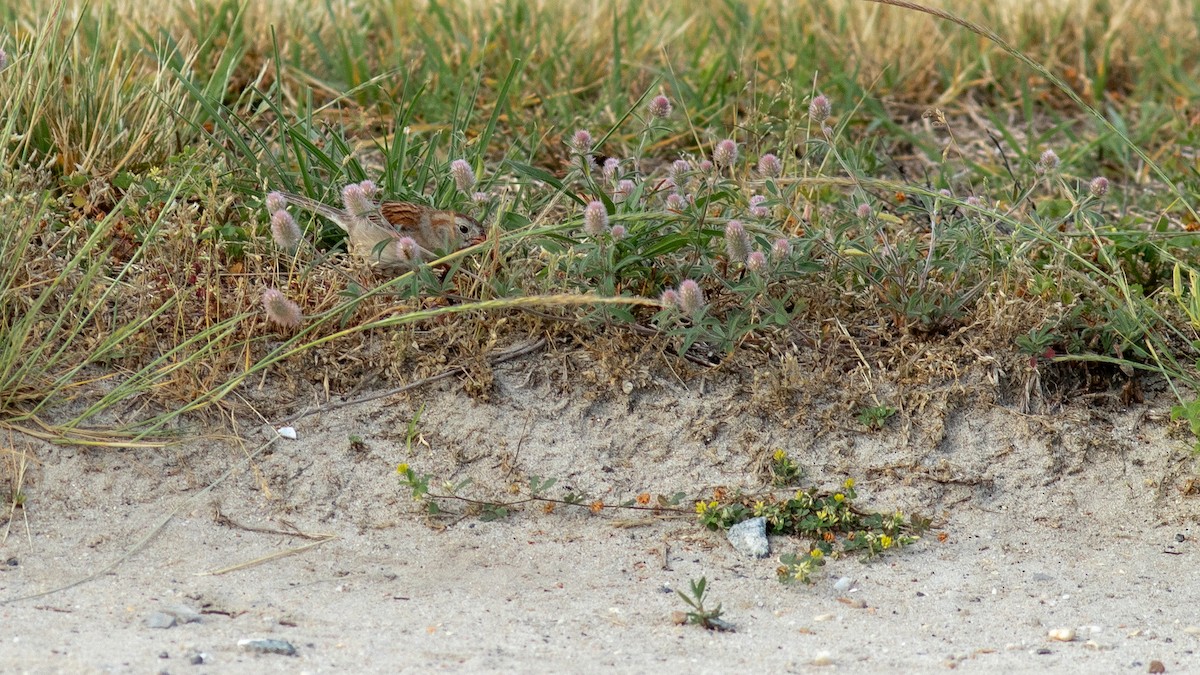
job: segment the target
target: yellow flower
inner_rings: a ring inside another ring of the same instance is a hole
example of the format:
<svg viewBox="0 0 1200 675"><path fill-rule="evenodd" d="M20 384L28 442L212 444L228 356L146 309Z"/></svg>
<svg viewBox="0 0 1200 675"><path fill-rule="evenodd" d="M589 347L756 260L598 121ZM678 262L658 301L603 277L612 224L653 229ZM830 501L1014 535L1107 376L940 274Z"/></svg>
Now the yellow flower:
<svg viewBox="0 0 1200 675"><path fill-rule="evenodd" d="M407 474L409 470L409 465L406 463L400 463L397 468L397 473L403 475Z"/></svg>
<svg viewBox="0 0 1200 675"><path fill-rule="evenodd" d="M760 515L763 511L765 507L765 503L762 501L756 501L754 507L754 511L756 515Z"/></svg>
<svg viewBox="0 0 1200 675"><path fill-rule="evenodd" d="M851 478L847 478L844 482L844 488L848 490L852 489L855 485L855 479Z"/></svg>
<svg viewBox="0 0 1200 675"><path fill-rule="evenodd" d="M810 552L809 556L815 559L820 559L825 555L821 549L814 549Z"/></svg>
<svg viewBox="0 0 1200 675"><path fill-rule="evenodd" d="M844 501L845 500L845 496L844 494L839 492L834 495L834 500L839 503Z"/></svg>
<svg viewBox="0 0 1200 675"><path fill-rule="evenodd" d="M893 539L887 535L880 535L879 541L883 549L887 549L891 547L893 543Z"/></svg>
<svg viewBox="0 0 1200 675"><path fill-rule="evenodd" d="M773 457L774 461L780 462L787 458L786 452L781 448L775 450Z"/></svg>

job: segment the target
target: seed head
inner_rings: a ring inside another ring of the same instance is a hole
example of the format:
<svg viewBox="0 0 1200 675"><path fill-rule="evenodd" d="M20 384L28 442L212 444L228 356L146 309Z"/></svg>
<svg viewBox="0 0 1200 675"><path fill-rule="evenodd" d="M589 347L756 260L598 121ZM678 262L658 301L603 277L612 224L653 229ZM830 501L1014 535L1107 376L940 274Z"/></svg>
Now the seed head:
<svg viewBox="0 0 1200 675"><path fill-rule="evenodd" d="M286 250L293 250L298 244L302 235L301 229L289 212L285 209L279 209L272 214L270 227L273 239L277 246Z"/></svg>
<svg viewBox="0 0 1200 675"><path fill-rule="evenodd" d="M608 214L603 203L597 200L589 203L584 212L584 230L586 234L594 238L598 238L604 234L609 228Z"/></svg>
<svg viewBox="0 0 1200 675"><path fill-rule="evenodd" d="M695 315L704 307L705 301L703 293L698 284L694 280L686 279L680 285L678 291L678 302L681 309L686 313L691 315Z"/></svg>
<svg viewBox="0 0 1200 675"><path fill-rule="evenodd" d="M831 103L827 97L822 94L817 96L810 102L809 111L810 119L821 126L830 116L831 112Z"/></svg>
<svg viewBox="0 0 1200 675"><path fill-rule="evenodd" d="M262 296L262 302L267 316L269 320L283 327L293 327L299 325L303 317L298 305L286 297L283 293L276 289L267 289Z"/></svg>
<svg viewBox="0 0 1200 675"><path fill-rule="evenodd" d="M861 219L867 219L872 215L873 211L870 205L866 203L862 203L857 207L856 211L856 215Z"/></svg>
<svg viewBox="0 0 1200 675"><path fill-rule="evenodd" d="M774 178L780 176L782 172L782 164L779 158L775 154L768 153L761 156L758 165L759 172L766 176Z"/></svg>
<svg viewBox="0 0 1200 675"><path fill-rule="evenodd" d="M580 154L586 154L592 151L593 137L586 129L580 129L575 132L570 143L573 148Z"/></svg>
<svg viewBox="0 0 1200 675"><path fill-rule="evenodd" d="M682 212L687 206L687 201L685 197L677 193L672 193L666 197L666 205L668 209L674 212Z"/></svg>
<svg viewBox="0 0 1200 675"><path fill-rule="evenodd" d="M420 254L420 247L412 237L402 237L397 239L393 243L395 258L402 262L410 263L418 259Z"/></svg>
<svg viewBox="0 0 1200 675"><path fill-rule="evenodd" d="M612 227L610 233L614 241L622 240L627 234L626 228L622 225L618 224L613 226Z"/></svg>
<svg viewBox="0 0 1200 675"><path fill-rule="evenodd" d="M272 191L266 195L265 203L268 213L274 214L278 211L287 208L287 200L283 193L276 191Z"/></svg>
<svg viewBox="0 0 1200 675"><path fill-rule="evenodd" d="M660 95L653 98L648 105L648 109L651 115L658 118L665 118L669 116L672 111L672 106L670 101L665 95Z"/></svg>
<svg viewBox="0 0 1200 675"><path fill-rule="evenodd" d="M492 195L488 192L478 191L472 194L471 198L472 202L480 205L489 203L492 199Z"/></svg>
<svg viewBox="0 0 1200 675"><path fill-rule="evenodd" d="M1059 167L1061 162L1056 153L1051 149L1047 149L1041 155L1037 167L1039 173L1048 174L1055 172Z"/></svg>
<svg viewBox="0 0 1200 675"><path fill-rule="evenodd" d="M752 272L759 275L763 275L767 270L767 260L765 255L760 251L752 251L747 258L746 263L747 268Z"/></svg>
<svg viewBox="0 0 1200 675"><path fill-rule="evenodd" d="M367 197L365 192L360 184L351 184L344 187L342 193L343 204L345 208L352 216L363 217L367 216L375 210L373 202Z"/></svg>
<svg viewBox="0 0 1200 675"><path fill-rule="evenodd" d="M680 185L683 183L683 176L692 169L690 162L684 159L675 160L670 166L667 174L675 185Z"/></svg>
<svg viewBox="0 0 1200 675"><path fill-rule="evenodd" d="M373 200L378 193L378 187L372 180L367 179L362 181L358 184L367 198Z"/></svg>
<svg viewBox="0 0 1200 675"><path fill-rule="evenodd" d="M450 172L459 191L466 193L470 193L476 182L476 178L472 169L469 163L462 159L456 159L451 163Z"/></svg>
<svg viewBox="0 0 1200 675"><path fill-rule="evenodd" d="M731 139L725 139L717 143L713 152L712 159L715 164L720 167L728 167L733 165L737 158L738 150L736 142Z"/></svg>
<svg viewBox="0 0 1200 675"><path fill-rule="evenodd" d="M978 209L983 207L983 203L981 199L974 195L970 195L965 201L967 206Z"/></svg>
<svg viewBox="0 0 1200 675"><path fill-rule="evenodd" d="M602 174L606 180L610 181L610 182L614 180L619 168L619 160L610 157L605 160L602 169Z"/></svg>
<svg viewBox="0 0 1200 675"><path fill-rule="evenodd" d="M699 170L704 173L708 173L712 171L714 165L712 161L705 159L700 162L698 166Z"/></svg>
<svg viewBox="0 0 1200 675"><path fill-rule="evenodd" d="M731 261L741 262L745 262L751 250L751 243L749 235L745 230L742 224L736 220L730 220L727 224L725 230L725 240L726 250Z"/></svg>
<svg viewBox="0 0 1200 675"><path fill-rule="evenodd" d="M766 201L765 195L752 195L749 199L749 212L755 217L760 218L764 218L768 216L770 212L769 208L762 204Z"/></svg>
<svg viewBox="0 0 1200 675"><path fill-rule="evenodd" d="M618 183L614 193L614 201L623 202L630 197L636 187L634 181L627 179L621 179Z"/></svg>
<svg viewBox="0 0 1200 675"><path fill-rule="evenodd" d="M1103 197L1107 194L1109 187L1109 182L1107 178L1101 176L1093 179L1089 185L1089 192L1091 196L1098 199Z"/></svg>
<svg viewBox="0 0 1200 675"><path fill-rule="evenodd" d="M677 291L673 289L666 289L662 294L660 298L660 303L666 308L677 308L679 305L680 297Z"/></svg>
<svg viewBox="0 0 1200 675"><path fill-rule="evenodd" d="M773 259L778 260L785 259L791 255L792 249L790 241L785 238L778 238L773 244L771 254Z"/></svg>

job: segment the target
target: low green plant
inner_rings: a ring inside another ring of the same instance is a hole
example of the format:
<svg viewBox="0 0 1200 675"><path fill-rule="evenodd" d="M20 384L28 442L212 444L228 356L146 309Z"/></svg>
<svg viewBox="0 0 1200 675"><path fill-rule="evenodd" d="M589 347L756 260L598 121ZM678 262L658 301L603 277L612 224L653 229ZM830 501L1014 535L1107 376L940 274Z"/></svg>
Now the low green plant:
<svg viewBox="0 0 1200 675"><path fill-rule="evenodd" d="M706 577L701 577L690 581L689 586L690 595L685 593L681 590L676 590L677 595L692 609L685 614L688 623L700 626L708 630L725 631L733 631L732 625L721 619L723 612L720 602L714 607L706 607L705 601L708 590Z"/></svg>
<svg viewBox="0 0 1200 675"><path fill-rule="evenodd" d="M859 423L871 429L877 430L882 429L890 418L896 414L897 410L892 407L884 405L878 405L865 408L858 413L857 418Z"/></svg>

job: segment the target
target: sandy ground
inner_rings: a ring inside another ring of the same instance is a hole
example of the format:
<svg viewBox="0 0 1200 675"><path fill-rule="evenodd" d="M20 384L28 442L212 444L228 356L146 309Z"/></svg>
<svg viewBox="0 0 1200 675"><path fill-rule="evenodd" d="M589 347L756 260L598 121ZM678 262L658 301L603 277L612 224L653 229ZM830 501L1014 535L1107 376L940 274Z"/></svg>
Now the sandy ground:
<svg viewBox="0 0 1200 675"><path fill-rule="evenodd" d="M0 665L2 672L603 672L1056 672L1103 673L1195 670L1200 642L1200 585L1196 561L1200 497L1187 495L1195 469L1187 437L1165 419L1170 401L1158 400L1119 411L1090 401L1042 417L1005 408L932 410L869 434L850 419L844 429L819 430L800 412L792 420L759 415L748 389L736 383L649 382L626 395L569 395L515 363L498 369L491 402L472 401L452 381L423 392L418 443L406 449L405 436L415 401L401 396L307 417L296 424L299 441L278 441L248 464L239 464L264 436L254 429L243 446L205 438L158 450L84 451L17 440L36 459L26 484L28 499L0 550ZM775 580L778 554L805 548L799 541L773 537L771 558L746 559L691 518L657 519L627 512L527 508L494 523L470 516L433 522L422 514L394 473L399 461L444 480L474 479L466 493L509 498L506 487L539 475L613 503L642 492L707 496L715 486L761 490L761 462L775 447L785 447L806 470L806 484L829 488L856 477L863 507L929 515L939 528L912 547L867 564L854 559L832 561L810 586L783 586ZM672 591L703 575L737 632L719 633L673 623L672 613L686 608ZM295 656L248 651L238 640L282 639L296 648ZM90 575L128 554L147 535L151 538L108 573L70 589L25 599ZM191 612L200 620L165 628L149 627L158 612ZM1075 631L1070 643L1047 638L1056 628ZM208 493L203 489L233 465L231 477ZM832 586L843 575L856 581L846 593ZM277 553L286 555L215 574ZM321 541L273 531L332 537Z"/></svg>

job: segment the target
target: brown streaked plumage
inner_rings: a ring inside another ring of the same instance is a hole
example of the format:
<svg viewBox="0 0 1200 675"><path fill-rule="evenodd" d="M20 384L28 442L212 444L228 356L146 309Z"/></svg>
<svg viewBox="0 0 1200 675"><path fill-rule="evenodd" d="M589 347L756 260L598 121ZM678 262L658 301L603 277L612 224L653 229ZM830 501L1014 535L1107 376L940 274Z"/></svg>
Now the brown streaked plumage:
<svg viewBox="0 0 1200 675"><path fill-rule="evenodd" d="M419 248L419 256L425 260L434 259L438 251L446 253L458 250L481 239L483 235L482 227L474 218L454 211L434 209L424 205L409 202L383 201L375 212L362 216L356 216L345 210L333 207L297 194L280 191L288 202L311 211L332 221L347 233L350 253L386 268L391 267L408 268L412 264L402 257L393 243L403 237L411 237Z"/></svg>

